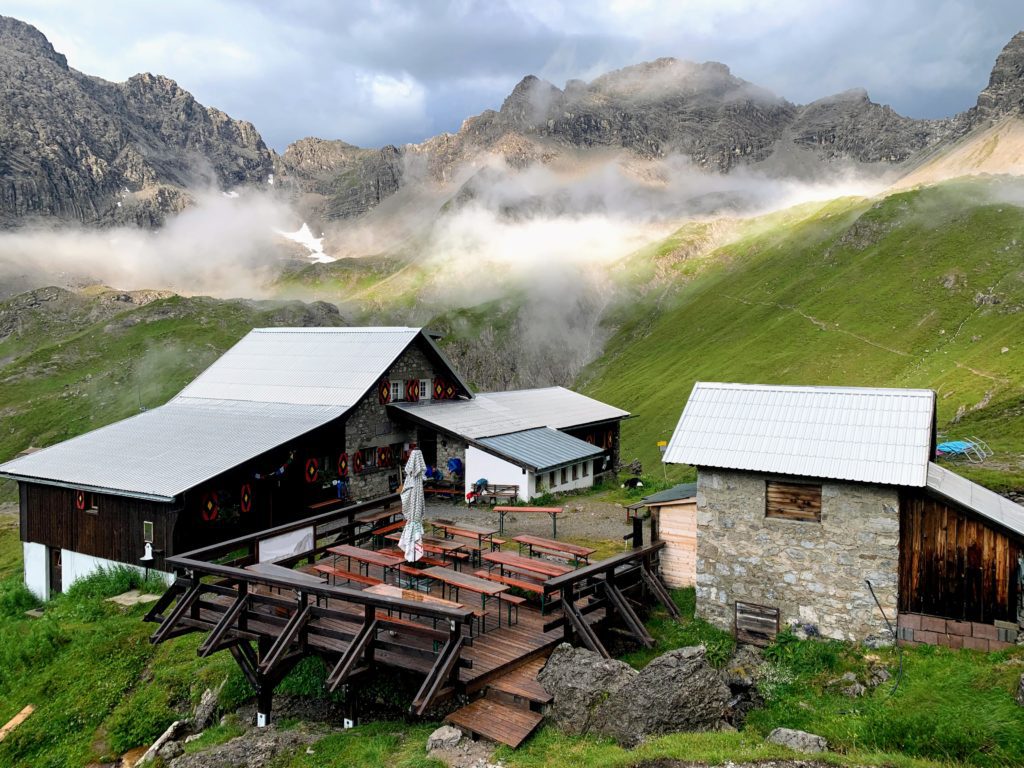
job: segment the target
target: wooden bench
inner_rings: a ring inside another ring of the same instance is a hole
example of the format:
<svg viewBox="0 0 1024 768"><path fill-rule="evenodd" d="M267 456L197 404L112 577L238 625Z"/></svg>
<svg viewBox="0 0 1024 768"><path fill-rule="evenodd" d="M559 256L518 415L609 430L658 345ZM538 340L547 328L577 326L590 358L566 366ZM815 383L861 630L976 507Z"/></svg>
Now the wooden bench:
<svg viewBox="0 0 1024 768"><path fill-rule="evenodd" d="M539 595L543 595L543 585L541 584L503 575L492 571L483 570L479 570L473 573L477 577L500 583Z"/></svg>
<svg viewBox="0 0 1024 768"><path fill-rule="evenodd" d="M463 551L451 550L446 550L440 547L433 545L427 541L422 541L421 544L423 551L441 555L442 557L451 558L451 560L460 562L469 560L471 554ZM400 535L396 534L390 534L384 538L393 541L400 541ZM447 562L441 562L439 565L446 566ZM403 558L405 553L400 553Z"/></svg>
<svg viewBox="0 0 1024 768"><path fill-rule="evenodd" d="M364 574L349 571L321 563L312 565L312 569L328 578L334 577L336 583L337 579L343 579L350 582L356 582L371 586L384 583L382 580Z"/></svg>
<svg viewBox="0 0 1024 768"><path fill-rule="evenodd" d="M581 563L589 565L589 558L596 550L592 548L574 544L547 539L532 535L521 535L512 539L518 543L521 553L523 546L527 547L530 555L540 554L561 559L571 563L577 568Z"/></svg>
<svg viewBox="0 0 1024 768"><path fill-rule="evenodd" d="M499 601L506 604L508 612L508 625L518 624L518 610L520 605L526 602L526 599L522 597L503 592L498 595ZM513 622L513 609L514 611L515 620Z"/></svg>
<svg viewBox="0 0 1024 768"><path fill-rule="evenodd" d="M371 533L375 536L383 536L402 529L406 521L402 520L372 529Z"/></svg>

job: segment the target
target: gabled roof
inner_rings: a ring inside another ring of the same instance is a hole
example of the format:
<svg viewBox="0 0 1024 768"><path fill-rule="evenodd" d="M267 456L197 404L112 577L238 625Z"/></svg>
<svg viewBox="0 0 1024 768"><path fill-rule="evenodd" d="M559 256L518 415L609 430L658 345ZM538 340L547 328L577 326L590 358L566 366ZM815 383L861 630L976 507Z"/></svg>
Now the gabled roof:
<svg viewBox="0 0 1024 768"><path fill-rule="evenodd" d="M345 413L341 407L206 400L176 401L3 464L0 470L13 479L66 485L78 488L171 502L174 497L225 471L316 428ZM267 473L277 467L266 467Z"/></svg>
<svg viewBox="0 0 1024 768"><path fill-rule="evenodd" d="M931 390L830 387L772 386L698 382L694 387L663 458L665 462L812 477L918 487L925 486L932 449L935 397Z"/></svg>
<svg viewBox="0 0 1024 768"><path fill-rule="evenodd" d="M401 411L412 419L449 433L471 440L544 427L564 429L618 420L628 417L628 412L561 387L544 388L476 394L471 400L451 401L422 401L418 403L397 403L390 406Z"/></svg>
<svg viewBox="0 0 1024 768"><path fill-rule="evenodd" d="M181 392L176 399L193 398L351 407L372 387L376 384L391 365L422 331L418 328L394 327L359 327L355 328L276 328L254 329L217 360ZM447 363L428 335L421 335L447 367ZM468 394L469 388L448 365L450 373Z"/></svg>
<svg viewBox="0 0 1024 768"><path fill-rule="evenodd" d="M0 465L0 474L19 480L59 484L164 501L341 416L369 391L410 344L420 337L465 393L470 389L456 375L430 337L417 328L273 328L252 330L166 405Z"/></svg>
<svg viewBox="0 0 1024 768"><path fill-rule="evenodd" d="M503 435L479 439L475 442L479 447L509 460L515 464L537 472L543 472L579 462L603 453L603 449L562 432L546 427L542 427Z"/></svg>
<svg viewBox="0 0 1024 768"><path fill-rule="evenodd" d="M1024 537L1024 507L945 468L935 463L928 463L927 488L931 491L990 520L1003 527Z"/></svg>

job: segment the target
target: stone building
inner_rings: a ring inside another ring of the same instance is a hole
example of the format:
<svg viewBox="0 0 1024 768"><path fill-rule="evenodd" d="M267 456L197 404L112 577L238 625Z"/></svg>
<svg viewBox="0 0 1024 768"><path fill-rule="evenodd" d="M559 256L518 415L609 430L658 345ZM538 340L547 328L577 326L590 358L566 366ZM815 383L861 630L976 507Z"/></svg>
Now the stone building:
<svg viewBox="0 0 1024 768"><path fill-rule="evenodd" d="M903 640L988 649L1015 640L1021 621L1020 557L1024 549L1024 508L932 462L935 450L935 395L928 390L766 386L697 382L665 454L665 461L698 467L696 506L696 582L698 614L718 626L762 642L786 625L798 625L808 632L845 640L891 638L884 616L899 624Z"/></svg>

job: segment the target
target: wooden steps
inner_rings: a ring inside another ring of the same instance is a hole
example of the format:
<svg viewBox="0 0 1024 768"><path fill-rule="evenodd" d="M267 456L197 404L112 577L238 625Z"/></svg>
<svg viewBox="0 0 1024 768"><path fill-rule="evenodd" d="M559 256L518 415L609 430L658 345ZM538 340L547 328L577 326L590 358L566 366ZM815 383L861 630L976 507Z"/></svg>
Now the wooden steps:
<svg viewBox="0 0 1024 768"><path fill-rule="evenodd" d="M537 675L546 663L546 658L537 658L518 667L491 682L489 686L490 690L527 702L531 705L545 705L551 701L552 697L536 680Z"/></svg>
<svg viewBox="0 0 1024 768"><path fill-rule="evenodd" d="M528 710L503 704L495 700L487 698L480 698L446 717L446 721L456 726L473 736L480 736L516 748L536 729L542 720L542 716L538 713Z"/></svg>

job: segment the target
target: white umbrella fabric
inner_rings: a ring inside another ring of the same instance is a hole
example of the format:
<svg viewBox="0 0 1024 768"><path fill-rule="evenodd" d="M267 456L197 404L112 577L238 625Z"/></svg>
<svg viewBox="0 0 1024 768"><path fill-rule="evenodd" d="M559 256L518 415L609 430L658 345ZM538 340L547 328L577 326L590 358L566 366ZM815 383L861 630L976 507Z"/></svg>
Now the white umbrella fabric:
<svg viewBox="0 0 1024 768"><path fill-rule="evenodd" d="M417 562L423 555L422 539L424 534L423 521L425 509L425 501L423 489L423 481L426 468L422 453L418 450L412 450L405 468L405 480L401 496L403 512L406 522L398 546L405 554L406 562Z"/></svg>

